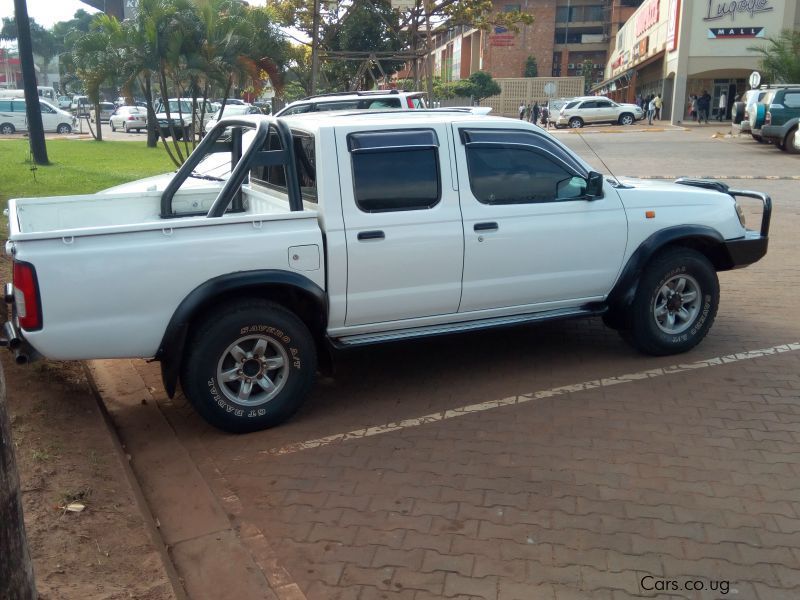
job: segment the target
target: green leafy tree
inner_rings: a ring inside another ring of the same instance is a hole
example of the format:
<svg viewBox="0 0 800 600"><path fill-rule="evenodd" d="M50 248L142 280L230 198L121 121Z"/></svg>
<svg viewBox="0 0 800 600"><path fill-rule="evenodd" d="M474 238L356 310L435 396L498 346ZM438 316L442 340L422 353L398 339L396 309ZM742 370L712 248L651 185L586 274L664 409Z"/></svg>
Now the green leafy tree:
<svg viewBox="0 0 800 600"><path fill-rule="evenodd" d="M800 81L800 30L784 29L778 37L769 38L765 46L754 46L748 49L757 53L760 57L760 68L766 75L770 82L782 82L786 83Z"/></svg>
<svg viewBox="0 0 800 600"><path fill-rule="evenodd" d="M38 64L41 76L40 85L48 85L47 75L50 64L58 54L59 50L57 39L52 32L30 18L31 39L34 55L39 59ZM6 17L2 19L2 26L0 29L0 39L7 40L17 40L17 29L15 17Z"/></svg>
<svg viewBox="0 0 800 600"><path fill-rule="evenodd" d="M524 68L523 77L538 77L538 67L536 59L534 56L528 56Z"/></svg>
<svg viewBox="0 0 800 600"><path fill-rule="evenodd" d="M460 80L452 83L448 86L454 96L471 97L473 101L477 103L489 97L500 94L502 90L499 85L492 77L489 73L482 71L476 71L470 75L468 79Z"/></svg>

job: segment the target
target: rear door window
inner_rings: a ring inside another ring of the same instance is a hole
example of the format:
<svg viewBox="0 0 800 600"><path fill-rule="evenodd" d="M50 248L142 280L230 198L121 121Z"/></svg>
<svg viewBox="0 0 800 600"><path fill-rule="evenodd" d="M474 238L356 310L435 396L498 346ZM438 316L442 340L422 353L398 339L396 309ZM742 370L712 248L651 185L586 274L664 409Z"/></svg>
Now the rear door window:
<svg viewBox="0 0 800 600"><path fill-rule="evenodd" d="M784 97L783 102L784 106L788 108L800 108L800 91L792 91L786 93Z"/></svg>
<svg viewBox="0 0 800 600"><path fill-rule="evenodd" d="M400 108L401 106L399 98L387 98L383 99L376 99L367 101L365 108L374 110L379 109L387 109Z"/></svg>
<svg viewBox="0 0 800 600"><path fill-rule="evenodd" d="M9 100L0 100L0 111L3 112L11 112L12 110L12 102Z"/></svg>

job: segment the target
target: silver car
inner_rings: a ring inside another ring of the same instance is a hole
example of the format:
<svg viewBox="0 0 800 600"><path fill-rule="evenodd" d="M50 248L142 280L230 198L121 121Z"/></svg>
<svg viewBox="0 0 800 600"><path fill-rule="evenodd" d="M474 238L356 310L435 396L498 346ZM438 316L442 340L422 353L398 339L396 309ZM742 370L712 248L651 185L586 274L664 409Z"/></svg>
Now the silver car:
<svg viewBox="0 0 800 600"><path fill-rule="evenodd" d="M147 127L147 118L146 109L138 106L121 106L108 118L112 132L122 128L126 133L132 130L138 132Z"/></svg>
<svg viewBox="0 0 800 600"><path fill-rule="evenodd" d="M599 96L577 97L562 107L556 120L556 127L580 128L585 125L597 123L605 123L627 125L631 125L644 117L644 112L641 107L634 104L619 104L605 97Z"/></svg>
<svg viewBox="0 0 800 600"><path fill-rule="evenodd" d="M99 116L95 114L93 108L91 118L92 122L98 121L101 122L107 122L116 109L115 104L108 102L100 102L99 107L100 111Z"/></svg>

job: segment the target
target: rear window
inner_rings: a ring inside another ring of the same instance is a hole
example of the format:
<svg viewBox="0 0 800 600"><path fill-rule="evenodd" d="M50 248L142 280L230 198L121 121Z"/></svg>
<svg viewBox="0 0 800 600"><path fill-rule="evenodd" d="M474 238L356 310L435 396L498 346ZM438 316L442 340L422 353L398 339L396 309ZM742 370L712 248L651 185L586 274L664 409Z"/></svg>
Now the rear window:
<svg viewBox="0 0 800 600"><path fill-rule="evenodd" d="M565 107L565 108L570 109L576 107L579 103L579 101L572 101L568 103L567 103Z"/></svg>
<svg viewBox="0 0 800 600"><path fill-rule="evenodd" d="M358 100L353 100L351 101L341 101L325 103L320 103L316 104L316 111L326 111L347 110L358 109Z"/></svg>
<svg viewBox="0 0 800 600"><path fill-rule="evenodd" d="M387 98L385 99L376 99L367 101L365 108L374 110L377 109L386 109L401 108L400 98Z"/></svg>
<svg viewBox="0 0 800 600"><path fill-rule="evenodd" d="M11 112L12 110L12 102L9 100L0 100L0 111L7 112Z"/></svg>
<svg viewBox="0 0 800 600"><path fill-rule="evenodd" d="M316 173L316 162L314 137L303 132L292 131L296 162L297 176L303 200L308 202L317 203ZM283 193L288 193L286 182L286 171L283 165L253 167L250 173L250 183L258 184ZM268 150L279 150L281 147L279 139L275 134L271 133L265 145Z"/></svg>
<svg viewBox="0 0 800 600"><path fill-rule="evenodd" d="M783 104L788 108L796 108L800 107L800 91L792 91L786 93L783 100Z"/></svg>

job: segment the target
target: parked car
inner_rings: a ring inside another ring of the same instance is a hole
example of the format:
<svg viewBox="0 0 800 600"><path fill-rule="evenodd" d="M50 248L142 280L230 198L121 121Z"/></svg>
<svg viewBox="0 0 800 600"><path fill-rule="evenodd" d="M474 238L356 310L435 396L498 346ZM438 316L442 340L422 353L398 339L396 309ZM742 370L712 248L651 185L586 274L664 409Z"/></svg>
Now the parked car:
<svg viewBox="0 0 800 600"><path fill-rule="evenodd" d="M121 106L114 111L109 120L110 127L113 132L120 128L127 133L132 130L138 132L147 127L147 118L146 109L138 106Z"/></svg>
<svg viewBox="0 0 800 600"><path fill-rule="evenodd" d="M742 134L747 133L751 133L751 123L750 116L755 109L756 104L762 101L769 91L768 89L751 89L744 94L741 102L736 104L742 104L741 109L735 108L732 112L732 121L733 129ZM739 113L741 113L741 119L739 119Z"/></svg>
<svg viewBox="0 0 800 600"><path fill-rule="evenodd" d="M255 106L244 104L246 105L226 105L224 109L220 108L211 118L206 125L206 130L211 130L222 117L222 113L226 117L246 115L259 115L263 113Z"/></svg>
<svg viewBox="0 0 800 600"><path fill-rule="evenodd" d="M89 116L91 108L90 102L88 96L82 95L74 95L70 105L70 109L77 117L85 116Z"/></svg>
<svg viewBox="0 0 800 600"><path fill-rule="evenodd" d="M10 235L6 250L13 259L13 279L4 293L11 315L1 329L19 364L38 354L59 360L153 356L160 362L166 393L173 397L179 379L186 397L207 421L226 431L245 432L276 425L296 412L312 387L318 364L330 350L532 322L599 315L642 352L661 356L688 351L706 336L715 318L720 298L717 272L757 262L767 251L771 203L767 194L731 190L720 181L682 180L674 182L607 179L552 136L528 122L459 112L388 111L374 114L326 114L284 118L246 116L223 119L210 131L164 189L64 197L11 199L8 203ZM229 177L197 179L196 166L235 130L244 130L241 156ZM736 197L760 198L764 208L760 231L747 231ZM188 179L205 185L181 189Z"/></svg>
<svg viewBox="0 0 800 600"><path fill-rule="evenodd" d="M642 108L634 104L619 104L607 98L598 96L576 98L562 106L555 122L556 127L580 128L588 124L606 123L626 125L630 125L643 118L644 114Z"/></svg>
<svg viewBox="0 0 800 600"><path fill-rule="evenodd" d="M308 97L291 103L276 113L276 116L286 116L310 112L342 110L384 110L389 109L410 110L427 108L424 92L403 92L396 90L384 90L382 91L367 91L324 94Z"/></svg>
<svg viewBox="0 0 800 600"><path fill-rule="evenodd" d="M798 130L798 121L800 117L800 86L794 87L784 87L776 90L767 106L764 123L761 132L763 139L768 142L773 143L780 149L791 153L795 152L794 139Z"/></svg>
<svg viewBox="0 0 800 600"><path fill-rule="evenodd" d="M109 102L100 102L99 107L100 113L98 118L94 111L94 107L92 107L91 120L93 122L99 121L100 123L104 122L108 122L111 116L115 112L116 108L116 104Z"/></svg>
<svg viewBox="0 0 800 600"><path fill-rule="evenodd" d="M19 131L27 131L28 127L26 108L26 101L22 98L13 99L1 98L0 103L0 134L9 135ZM45 132L56 132L62 134L71 133L76 124L76 120L72 114L58 108L41 98L39 102L43 125Z"/></svg>
<svg viewBox="0 0 800 600"><path fill-rule="evenodd" d="M72 99L68 96L63 95L58 97L57 102L58 108L65 110L69 110L71 105Z"/></svg>
<svg viewBox="0 0 800 600"><path fill-rule="evenodd" d="M196 112L193 116L193 98L170 98L167 106L163 101L158 101L154 107L160 135L164 138L171 137L173 130L177 139L189 138L197 131L205 131L205 126L213 115L210 102L206 100L203 110L203 99L197 99ZM169 107L169 115L166 111Z"/></svg>

